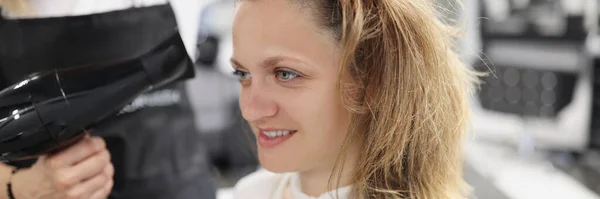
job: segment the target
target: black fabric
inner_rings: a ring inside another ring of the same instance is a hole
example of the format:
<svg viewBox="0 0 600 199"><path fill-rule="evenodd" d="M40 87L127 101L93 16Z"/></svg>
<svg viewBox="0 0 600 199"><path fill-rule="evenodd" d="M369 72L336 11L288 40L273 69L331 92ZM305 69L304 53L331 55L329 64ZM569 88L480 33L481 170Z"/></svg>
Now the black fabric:
<svg viewBox="0 0 600 199"><path fill-rule="evenodd" d="M112 198L176 198L172 195L187 187L195 185L197 189L206 189L210 191L190 198L214 198L215 187L212 175L212 167L208 158L207 152L201 144L200 136L197 132L184 84L177 84L156 92L170 91L179 95L181 100L176 105L146 108L124 115L117 121L100 129L94 129L94 134L105 137L113 159L116 168L115 179L115 192Z"/></svg>
<svg viewBox="0 0 600 199"><path fill-rule="evenodd" d="M0 25L0 52L2 56L1 65L20 67L3 67L3 73L8 79L8 84L21 80L32 72L75 66L90 63L125 59L139 56L147 51L172 34L177 28L176 18L170 5L157 6L129 9L98 14L79 16L29 19L5 20Z"/></svg>
<svg viewBox="0 0 600 199"><path fill-rule="evenodd" d="M179 82L141 96L145 97L167 92L171 98L176 100L171 103L155 105L148 104L134 111L120 115L118 119L97 129L93 129L93 134L105 137L115 168L115 184L111 199L132 198L159 199L205 199L216 198L216 184L206 150L201 144L199 134L194 123L194 116L185 91L185 84ZM152 6L84 16L10 20L0 19L0 87L4 88L17 82L31 73L92 63L135 57L145 53L163 40L178 28L171 5ZM19 166L29 166L31 162L19 164ZM186 76L193 77L193 71Z"/></svg>
<svg viewBox="0 0 600 199"><path fill-rule="evenodd" d="M592 59L592 80L593 84L592 105L591 128L590 135L590 147L596 149L600 149L600 55Z"/></svg>

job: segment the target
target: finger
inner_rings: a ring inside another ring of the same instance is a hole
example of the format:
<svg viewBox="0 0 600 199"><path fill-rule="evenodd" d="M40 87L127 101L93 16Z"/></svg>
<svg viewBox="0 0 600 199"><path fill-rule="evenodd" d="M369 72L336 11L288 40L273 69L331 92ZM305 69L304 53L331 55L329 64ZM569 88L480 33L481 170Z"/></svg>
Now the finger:
<svg viewBox="0 0 600 199"><path fill-rule="evenodd" d="M56 182L59 188L67 189L82 181L84 181L102 173L107 165L110 165L109 158L110 154L106 150L92 156L81 162L72 167L60 169L61 170L56 171L55 176Z"/></svg>
<svg viewBox="0 0 600 199"><path fill-rule="evenodd" d="M104 171L104 175L108 176L107 177L112 179L114 175L114 166L111 164L109 164L109 165L105 167Z"/></svg>
<svg viewBox="0 0 600 199"><path fill-rule="evenodd" d="M112 181L111 179L102 189L98 190L90 196L90 199L105 199L108 197L112 190L114 183L113 179Z"/></svg>
<svg viewBox="0 0 600 199"><path fill-rule="evenodd" d="M67 198L90 198L90 196L99 190L103 190L105 186L105 185L111 181L112 180L105 175L101 174L95 176L90 179L76 185L72 188L70 189L66 192Z"/></svg>
<svg viewBox="0 0 600 199"><path fill-rule="evenodd" d="M98 153L75 165L68 170L72 170L70 171L74 173L77 171L81 171L77 174L79 175L81 179L79 180L85 180L103 172L105 168L107 165L111 165L110 160L110 156L109 151L105 150L103 151Z"/></svg>
<svg viewBox="0 0 600 199"><path fill-rule="evenodd" d="M93 137L89 138L85 138L81 140L74 145L60 152L49 157L47 161L48 166L55 169L60 168L67 166L71 166L83 160L97 152L105 148L106 145L103 139L98 137Z"/></svg>

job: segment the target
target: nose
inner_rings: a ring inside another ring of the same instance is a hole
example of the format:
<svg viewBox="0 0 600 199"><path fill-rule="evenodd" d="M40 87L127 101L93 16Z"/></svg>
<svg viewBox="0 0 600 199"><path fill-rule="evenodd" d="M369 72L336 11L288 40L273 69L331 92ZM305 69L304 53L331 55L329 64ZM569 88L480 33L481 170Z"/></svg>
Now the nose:
<svg viewBox="0 0 600 199"><path fill-rule="evenodd" d="M277 113L278 109L277 105L275 101L274 97L267 86L256 81L255 83L246 88L242 88L242 91L240 95L240 106L243 118L249 122L254 122L262 120L273 116Z"/></svg>

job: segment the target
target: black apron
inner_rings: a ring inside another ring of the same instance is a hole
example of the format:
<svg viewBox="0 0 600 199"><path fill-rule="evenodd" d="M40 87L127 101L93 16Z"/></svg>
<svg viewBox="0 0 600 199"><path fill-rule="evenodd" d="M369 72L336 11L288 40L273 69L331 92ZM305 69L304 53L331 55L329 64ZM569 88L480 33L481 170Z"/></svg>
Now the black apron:
<svg viewBox="0 0 600 199"><path fill-rule="evenodd" d="M196 129L194 117L183 82L179 82L142 95L123 110L116 120L110 124L93 130L93 135L101 136L106 140L115 168L115 185L110 198L179 199L216 198L216 181L206 150L201 143L200 136ZM165 39L178 26L171 5L151 6L97 14L78 16L31 19L0 19L0 90L15 83L32 73L76 66L91 63L130 58L139 56ZM22 167L31 166L31 161L15 165ZM193 71L189 72L188 78L193 76Z"/></svg>

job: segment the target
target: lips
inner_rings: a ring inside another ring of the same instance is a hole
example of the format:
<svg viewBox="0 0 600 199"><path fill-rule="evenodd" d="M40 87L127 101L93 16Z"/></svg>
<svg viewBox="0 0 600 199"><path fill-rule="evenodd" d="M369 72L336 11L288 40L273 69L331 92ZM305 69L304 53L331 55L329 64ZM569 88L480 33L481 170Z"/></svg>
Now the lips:
<svg viewBox="0 0 600 199"><path fill-rule="evenodd" d="M291 137L298 131L294 130L274 129L259 129L258 142L259 145L264 148L274 148L278 146Z"/></svg>

